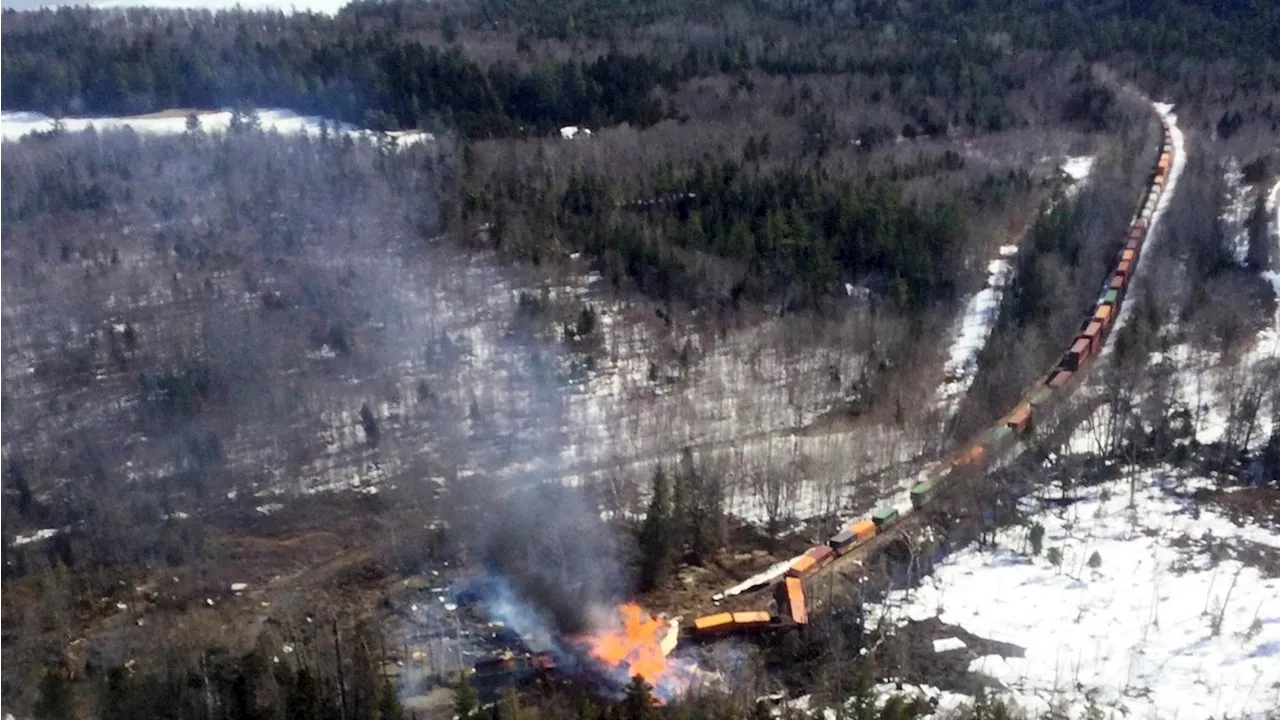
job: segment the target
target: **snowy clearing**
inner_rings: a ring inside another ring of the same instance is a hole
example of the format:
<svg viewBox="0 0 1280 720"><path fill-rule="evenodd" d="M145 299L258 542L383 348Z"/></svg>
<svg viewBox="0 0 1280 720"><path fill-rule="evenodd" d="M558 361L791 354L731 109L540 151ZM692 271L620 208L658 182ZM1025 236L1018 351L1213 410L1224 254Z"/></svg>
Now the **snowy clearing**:
<svg viewBox="0 0 1280 720"><path fill-rule="evenodd" d="M180 134L186 131L187 116L193 112L199 119L201 129L207 132L225 132L230 125L233 113L229 110L211 111L170 110L145 115L118 117L62 118L63 127L70 132L83 131L91 127L100 130L117 130L128 127L141 134ZM318 116L303 116L288 110L278 109L261 109L256 112L263 128L289 134L302 133L319 134L326 125L330 131L358 137L376 137L376 133ZM35 132L48 131L54 128L54 119L38 112L5 111L0 114L0 133L5 141L13 141ZM434 139L429 133L414 131L400 131L387 133L404 145Z"/></svg>
<svg viewBox="0 0 1280 720"><path fill-rule="evenodd" d="M1237 526L1217 511L1203 507L1195 517L1190 499L1174 497L1170 475L1160 470L1137 473L1133 509L1129 509L1130 482L1121 480L1078 491L1077 503L1061 508L1040 500L1024 499L1024 510L1045 527L1042 556L1031 558L1027 527L1002 530L992 551L968 548L946 559L917 589L896 591L870 614L899 624L934 617L985 638L1025 647L1025 657L978 656L969 668L1002 682L1028 710L1044 711L1051 701L1067 702L1078 717L1091 693L1101 706L1113 706L1132 718L1200 718L1248 715L1280 706L1280 582L1236 559L1250 544L1280 549L1280 530ZM1061 555L1060 568L1047 561L1050 552ZM1097 568L1088 562L1097 553Z"/></svg>

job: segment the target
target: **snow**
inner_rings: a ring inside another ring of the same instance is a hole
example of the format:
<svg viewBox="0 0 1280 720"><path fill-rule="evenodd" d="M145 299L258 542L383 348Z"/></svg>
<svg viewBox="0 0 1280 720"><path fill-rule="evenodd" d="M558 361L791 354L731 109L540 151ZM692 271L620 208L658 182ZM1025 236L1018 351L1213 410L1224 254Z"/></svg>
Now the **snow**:
<svg viewBox="0 0 1280 720"><path fill-rule="evenodd" d="M1225 206L1220 219L1226 231L1233 257L1237 264L1243 267L1247 264L1249 245L1248 221L1255 199L1252 187L1244 183L1244 174L1237 159L1229 158L1223 171L1225 188Z"/></svg>
<svg viewBox="0 0 1280 720"><path fill-rule="evenodd" d="M933 642L934 651L937 653L960 649L967 647L962 639L951 637L936 639Z"/></svg>
<svg viewBox="0 0 1280 720"><path fill-rule="evenodd" d="M180 134L186 131L188 111L173 110L138 116L110 117L62 118L64 129L71 132L82 131L92 127L99 130L117 130L129 127L141 134ZM318 134L323 126L329 127L330 131L355 136L374 136L375 133L317 116L303 116L288 110L278 109L261 109L256 111L263 129L291 134L302 133ZM13 141L37 131L48 131L54 127L54 119L38 112L5 111L0 114L0 133L5 141ZM225 132L230 125L232 113L229 109L214 112L197 111L201 129L207 132ZM428 133L413 131L400 131L387 133L403 144L429 141L433 137Z"/></svg>
<svg viewBox="0 0 1280 720"><path fill-rule="evenodd" d="M12 545L16 547L48 539L58 534L59 530L55 528L45 528L37 531L30 535L22 536L18 536L13 540Z"/></svg>
<svg viewBox="0 0 1280 720"><path fill-rule="evenodd" d="M560 129L560 136L564 139L572 139L578 136L591 136L591 130L586 128L580 128L576 126L565 126Z"/></svg>
<svg viewBox="0 0 1280 720"><path fill-rule="evenodd" d="M991 331L998 316L1001 299L1012 269L1010 258L1018 252L1017 245L1006 245L999 248L1000 257L987 263L988 278L986 287L969 299L953 333L955 337L943 370L947 379L939 389L940 402L953 411L975 376L977 357Z"/></svg>
<svg viewBox="0 0 1280 720"><path fill-rule="evenodd" d="M1074 181L1079 182L1086 179L1092 171L1095 162L1095 158L1091 156L1070 157L1062 166L1062 170Z"/></svg>
<svg viewBox="0 0 1280 720"><path fill-rule="evenodd" d="M880 617L897 624L934 617L981 637L1025 647L1025 657L978 656L969 669L992 676L1012 691L1015 701L1032 711L1044 711L1051 699L1066 702L1078 718L1090 692L1101 705L1114 706L1130 718L1200 718L1247 715L1278 707L1280 693L1280 583L1237 559L1248 543L1280 549L1280 530L1250 526L1239 527L1214 509L1201 507L1198 518L1191 513L1190 502L1169 493L1176 483L1162 470L1135 473L1134 504L1130 509L1130 485L1124 479L1077 491L1079 503L1060 509L1035 499L1023 500L1024 510L1045 528L1042 555L1030 557L1027 527L1002 529L993 551L967 548L946 559L917 589L894 591L884 604L870 609L869 623ZM1051 548L1061 553L1061 568L1055 568L1046 558ZM1217 563L1203 549L1209 542L1221 547ZM1094 552L1101 561L1095 569L1088 564Z"/></svg>
<svg viewBox="0 0 1280 720"><path fill-rule="evenodd" d="M1140 268L1151 261L1146 259L1151 255L1151 250L1157 237L1156 231L1175 193L1175 189L1186 164L1185 139L1177 121L1177 115L1172 112L1174 105L1165 103L1154 103L1155 109L1168 125L1173 146L1173 158L1166 183L1149 226L1143 250L1136 265L1128 294L1130 298L1135 297L1139 287L1145 284L1146 279ZM1134 303L1130 301L1122 304L1111 331L1111 336L1116 336L1131 314ZM1114 343L1105 343L1100 355L1106 357L1111 353Z"/></svg>
<svg viewBox="0 0 1280 720"><path fill-rule="evenodd" d="M1263 271L1261 276L1269 281L1276 296L1276 310L1270 326L1258 334L1258 346L1253 352L1271 357L1280 357L1280 273L1272 269ZM1267 213L1271 213L1271 268L1280 268L1280 201L1280 181L1276 181L1267 197Z"/></svg>

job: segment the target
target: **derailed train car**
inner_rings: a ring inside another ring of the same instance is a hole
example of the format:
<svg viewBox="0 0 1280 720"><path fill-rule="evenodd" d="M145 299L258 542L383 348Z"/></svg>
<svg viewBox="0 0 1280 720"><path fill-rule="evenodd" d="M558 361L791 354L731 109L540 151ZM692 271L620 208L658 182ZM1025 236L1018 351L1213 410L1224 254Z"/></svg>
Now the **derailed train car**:
<svg viewBox="0 0 1280 720"><path fill-rule="evenodd" d="M804 602L803 581L843 555L848 554L900 521L905 513L923 509L945 488L950 473L977 469L1032 430L1037 415L1046 412L1058 398L1069 392L1079 375L1100 352L1115 325L1139 262L1172 168L1174 150L1170 126L1165 122L1163 140L1147 193L1143 197L1096 302L1084 319L1078 332L1057 364L1025 393L1018 403L989 429L955 455L925 472L922 480L910 489L911 508L883 507L874 511L870 517L847 525L822 545L816 546L792 561L775 593L778 613L723 613L695 620L694 635L706 636L741 630L747 631L780 625L797 625L809 622Z"/></svg>

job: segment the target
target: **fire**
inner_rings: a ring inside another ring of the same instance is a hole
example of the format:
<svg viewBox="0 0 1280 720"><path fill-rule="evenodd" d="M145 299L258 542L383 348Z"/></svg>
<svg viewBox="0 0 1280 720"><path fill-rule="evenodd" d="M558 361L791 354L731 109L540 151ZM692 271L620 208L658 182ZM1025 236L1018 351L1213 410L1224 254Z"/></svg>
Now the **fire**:
<svg viewBox="0 0 1280 720"><path fill-rule="evenodd" d="M616 608L616 616L607 627L584 639L590 654L609 668L619 671L625 670L628 677L640 676L650 685L656 688L662 680L668 669L667 655L674 647L672 630L676 627L667 621L653 617L636 603L624 603Z"/></svg>

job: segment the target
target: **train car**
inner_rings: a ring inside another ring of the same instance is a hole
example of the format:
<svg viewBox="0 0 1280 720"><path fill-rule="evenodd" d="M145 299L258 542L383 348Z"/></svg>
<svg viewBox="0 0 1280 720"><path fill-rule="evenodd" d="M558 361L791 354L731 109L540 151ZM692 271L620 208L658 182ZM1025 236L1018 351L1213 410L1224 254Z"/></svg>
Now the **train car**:
<svg viewBox="0 0 1280 720"><path fill-rule="evenodd" d="M872 520L876 527L878 533L884 532L889 527L897 523L901 517L899 511L893 507L884 507L874 511L872 515Z"/></svg>
<svg viewBox="0 0 1280 720"><path fill-rule="evenodd" d="M1103 340L1102 325L1096 321L1091 321L1085 331L1079 337L1083 338L1089 341L1089 350L1088 355L1091 356L1097 353L1101 346Z"/></svg>
<svg viewBox="0 0 1280 720"><path fill-rule="evenodd" d="M693 633L696 635L706 635L724 631L733 625L733 614L728 612L711 615L696 618L693 623Z"/></svg>
<svg viewBox="0 0 1280 720"><path fill-rule="evenodd" d="M1123 277L1127 283L1132 271L1132 263L1128 260L1123 260L1117 265L1116 274Z"/></svg>
<svg viewBox="0 0 1280 720"><path fill-rule="evenodd" d="M765 611L746 611L744 612L725 612L696 618L693 622L690 634L701 639L714 637L736 632L758 631L774 626L778 623L778 618Z"/></svg>
<svg viewBox="0 0 1280 720"><path fill-rule="evenodd" d="M1138 250L1127 247L1120 252L1120 261L1123 262L1127 261L1136 264L1138 255Z"/></svg>
<svg viewBox="0 0 1280 720"><path fill-rule="evenodd" d="M1078 337L1065 355L1061 359L1059 367L1072 372L1078 371L1087 361L1090 354L1090 350L1091 344L1088 338Z"/></svg>
<svg viewBox="0 0 1280 720"><path fill-rule="evenodd" d="M1103 294L1101 300L1102 303L1112 306L1114 308L1113 313L1119 313L1118 307L1120 299L1119 291L1108 288Z"/></svg>
<svg viewBox="0 0 1280 720"><path fill-rule="evenodd" d="M953 460L951 464L953 469L966 466L980 462L985 456L986 452L985 448L980 445L975 445L962 453Z"/></svg>
<svg viewBox="0 0 1280 720"><path fill-rule="evenodd" d="M877 525L871 520L865 519L853 523L850 527L856 538L855 543L855 547L863 544L874 537L877 533Z"/></svg>
<svg viewBox="0 0 1280 720"><path fill-rule="evenodd" d="M809 620L802 582L796 578L784 578L783 582L776 585L775 600L779 610L779 614L798 625L807 624Z"/></svg>
<svg viewBox="0 0 1280 720"><path fill-rule="evenodd" d="M1071 381L1074 371L1059 367L1050 377L1046 386L1053 390L1056 390L1061 388Z"/></svg>
<svg viewBox="0 0 1280 720"><path fill-rule="evenodd" d="M1119 294L1122 294L1126 286L1126 278L1119 275L1113 275L1107 287L1107 290L1115 291Z"/></svg>
<svg viewBox="0 0 1280 720"><path fill-rule="evenodd" d="M934 496L937 490L937 483L931 479L926 479L912 488L910 492L913 507L918 510L923 508Z"/></svg>
<svg viewBox="0 0 1280 720"><path fill-rule="evenodd" d="M1032 417L1032 407L1031 402L1027 400L1022 400L1005 418L1003 423L1015 432L1020 433L1024 432L1029 425Z"/></svg>
<svg viewBox="0 0 1280 720"><path fill-rule="evenodd" d="M828 543L838 555L842 555L854 549L868 540L875 535L875 524L869 520L861 520L847 526L829 540Z"/></svg>
<svg viewBox="0 0 1280 720"><path fill-rule="evenodd" d="M1094 322L1098 323L1102 326L1102 330L1104 334L1108 331L1114 316L1113 311L1113 306L1108 304L1099 304L1096 308L1090 322Z"/></svg>
<svg viewBox="0 0 1280 720"><path fill-rule="evenodd" d="M776 623L776 617L765 611L732 612L732 630L736 631L745 630L760 630L771 626Z"/></svg>
<svg viewBox="0 0 1280 720"><path fill-rule="evenodd" d="M838 555L842 555L854 547L856 540L856 536L850 527L846 527L829 539L828 544Z"/></svg>
<svg viewBox="0 0 1280 720"><path fill-rule="evenodd" d="M836 556L834 551L827 543L810 549L793 561L785 574L787 576L800 578L812 573L829 563Z"/></svg>

